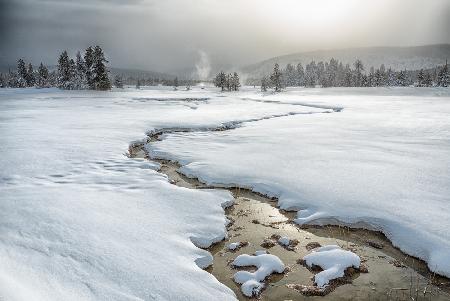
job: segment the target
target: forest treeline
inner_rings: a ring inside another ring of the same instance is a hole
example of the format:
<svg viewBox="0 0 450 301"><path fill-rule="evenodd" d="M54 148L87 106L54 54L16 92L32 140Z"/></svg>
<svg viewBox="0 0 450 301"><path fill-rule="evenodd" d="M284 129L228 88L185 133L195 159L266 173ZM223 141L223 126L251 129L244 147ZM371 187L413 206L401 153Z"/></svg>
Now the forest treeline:
<svg viewBox="0 0 450 301"><path fill-rule="evenodd" d="M304 66L300 63L296 64L287 64L283 69L276 63L271 74L258 79L247 79L245 84L249 85L260 86L262 91L272 88L276 91L280 91L286 87L378 87L389 86L446 87L450 86L448 64L424 70L403 70L397 71L382 65L378 68L371 67L367 70L361 60L357 59L352 65L343 63L333 58L328 61L312 62ZM123 88L124 84L135 84L137 88L148 85L161 85L174 86L175 90L180 85L186 86L186 90L199 81L178 79L141 78L129 77L124 80L121 75L116 75L112 78L106 65L108 62L103 51L100 46L89 46L82 55L78 50L74 59L70 58L66 50L59 55L57 67L51 71L41 63L36 71L31 63L27 63L22 59L18 59L17 70L0 75L0 87L11 87L15 88L32 87L57 87L68 90L88 89L93 90L109 90L113 85L118 88ZM211 82L223 91L238 91L241 85L239 76L237 72L227 73L220 71Z"/></svg>
<svg viewBox="0 0 450 301"><path fill-rule="evenodd" d="M411 71L405 70L395 71L390 68L386 68L383 64L378 68L371 67L367 71L361 60L356 60L352 66L345 64L334 59L329 61L311 62L304 67L301 63L294 66L293 64L287 64L285 68L281 70L279 65L275 64L272 74L265 76L261 79L249 79L246 84L253 85L260 85L262 90L264 91L271 87L278 91L285 87L305 86L306 87L370 87L393 86L408 86L429 87L434 86L449 87L449 75L448 64L425 70L424 69Z"/></svg>
<svg viewBox="0 0 450 301"><path fill-rule="evenodd" d="M41 63L36 71L31 63L26 64L23 59L19 59L17 65L17 70L14 72L10 70L7 74L0 74L0 87L15 87L19 88L28 87L38 87L42 88L49 87L58 87L62 89L71 90L87 89L96 90L109 90L111 87L111 83L106 65L107 61L101 46L89 46L82 55L78 50L75 59L69 57L67 51L63 51L58 58L57 70L50 71L46 66Z"/></svg>

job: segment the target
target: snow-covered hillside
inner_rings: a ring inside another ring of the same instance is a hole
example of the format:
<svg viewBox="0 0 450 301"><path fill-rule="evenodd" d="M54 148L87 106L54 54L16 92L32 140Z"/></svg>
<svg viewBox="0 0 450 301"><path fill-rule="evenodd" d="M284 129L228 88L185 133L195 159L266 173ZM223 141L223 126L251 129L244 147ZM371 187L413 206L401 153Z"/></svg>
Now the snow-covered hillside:
<svg viewBox="0 0 450 301"><path fill-rule="evenodd" d="M0 300L234 300L234 293L201 268L212 262L209 253L195 246L205 247L226 237L224 207L233 199L228 192L215 190L191 190L169 184L167 178L156 172L157 164L125 156L130 142L145 138L145 132L165 128L190 128L194 132L166 134L150 148L159 156L169 157L186 164L183 170L208 182L241 184L279 197L282 208L300 209L297 222L356 222L382 230L405 251L427 260L432 270L449 276L450 222L450 96L448 90L426 89L335 89L290 91L278 95L264 94L249 88L237 93L220 93L211 89L189 91L173 91L157 89L104 92L80 91L61 91L54 89L0 89ZM213 133L207 129L232 124L236 129Z"/></svg>

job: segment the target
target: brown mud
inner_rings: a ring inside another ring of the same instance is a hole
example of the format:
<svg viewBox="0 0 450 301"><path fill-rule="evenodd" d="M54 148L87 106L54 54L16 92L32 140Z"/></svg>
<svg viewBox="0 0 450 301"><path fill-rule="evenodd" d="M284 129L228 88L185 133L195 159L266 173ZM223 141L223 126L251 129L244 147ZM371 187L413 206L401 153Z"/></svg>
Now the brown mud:
<svg viewBox="0 0 450 301"><path fill-rule="evenodd" d="M268 197L244 188L235 187L229 188L209 186L195 178L189 178L178 172L180 165L175 162L149 157L144 148L145 144L159 140L162 132L150 134L146 142L131 144L129 150L130 157L141 157L160 163L159 172L167 175L170 182L175 185L192 189L228 189L235 198L235 204L225 210L227 218L233 222L227 227L228 238L208 248L214 258L213 265L205 269L234 291L239 300L249 300L240 292L240 286L231 279L236 271L229 263L240 254L251 254L259 250L266 250L271 254L278 256L288 268L288 272L284 274L275 274L266 279L266 287L257 299L262 300L450 300L450 279L437 275L430 271L424 261L407 255L394 246L382 233L363 229L338 226L320 226L296 225L293 221L297 212L287 212L276 207L277 199ZM302 294L300 288L313 285L314 272L297 262L315 246L335 244L358 254L369 273L361 273L355 271L341 281L337 281L325 296L308 296L308 292ZM291 248L285 248L269 238L274 235L288 236L291 240L298 240L298 244ZM233 242L246 242L245 246L233 251L228 250L228 245ZM272 241L276 243L263 244L268 242Z"/></svg>

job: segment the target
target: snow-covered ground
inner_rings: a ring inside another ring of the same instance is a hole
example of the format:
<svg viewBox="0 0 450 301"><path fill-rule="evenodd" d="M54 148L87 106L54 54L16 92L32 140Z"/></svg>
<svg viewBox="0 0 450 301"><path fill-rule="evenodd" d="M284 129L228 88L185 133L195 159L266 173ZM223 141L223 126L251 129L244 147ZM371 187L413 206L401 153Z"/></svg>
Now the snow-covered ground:
<svg viewBox="0 0 450 301"><path fill-rule="evenodd" d="M130 90L109 92L63 91L52 89L0 89L0 299L13 300L193 300L234 300L234 293L201 268L211 263L211 255L195 246L205 247L226 236L223 206L232 200L231 195L223 191L190 190L169 184L166 178L156 172L157 166L147 161L124 156L131 141L145 138L144 132L164 128L180 128L202 129L197 132L165 134L162 141L155 144L155 154L169 157L186 164L183 170L208 182L228 184L237 183L280 197L280 207L300 209L298 222L360 222L382 230L405 251L428 261L431 269L450 276L450 199L450 99L448 90L420 89L389 89L369 90L335 89L291 91L279 95L263 94L250 87L239 93L219 93L214 89L171 92L163 89ZM203 130L229 124L238 125L233 131L209 132ZM323 114L342 107L344 111Z"/></svg>
<svg viewBox="0 0 450 301"><path fill-rule="evenodd" d="M211 263L212 256L192 244L205 247L225 237L225 216L221 205L231 201L231 194L221 191L189 190L169 184L166 178L155 171L156 165L144 160L125 157L130 141L145 138L145 132L156 128L177 127L202 128L215 127L227 122L253 119L283 114L317 112L317 109L269 104L262 105L237 99L224 98L218 93L203 90L184 92L153 90L114 92L74 92L51 89L0 89L0 300L174 300L178 299L191 300L234 299L234 293L201 268Z"/></svg>
<svg viewBox="0 0 450 301"><path fill-rule="evenodd" d="M371 89L308 89L264 96L259 95L245 96L247 100L261 103L307 104L312 106L343 108L341 112L326 114L296 115L245 124L237 129L225 132L167 134L164 140L154 145L156 155L172 158L181 162L185 173L198 176L205 182L226 184L239 183L260 192L279 197L279 204L282 208L300 210L296 222L301 223L349 223L381 230L398 246L407 253L421 258L428 262L430 269L450 277L450 179L450 89L421 89L417 88Z"/></svg>

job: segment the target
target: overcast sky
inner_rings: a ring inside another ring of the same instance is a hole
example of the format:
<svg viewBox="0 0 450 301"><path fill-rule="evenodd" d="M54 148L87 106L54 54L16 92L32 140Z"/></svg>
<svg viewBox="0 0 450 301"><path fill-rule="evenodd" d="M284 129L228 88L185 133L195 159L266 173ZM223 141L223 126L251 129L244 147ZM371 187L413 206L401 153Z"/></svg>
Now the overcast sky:
<svg viewBox="0 0 450 301"><path fill-rule="evenodd" d="M102 45L113 66L162 71L169 71L194 66L203 51L213 64L225 64L244 65L278 55L311 50L363 46L402 46L444 43L450 43L450 0L220 0L80 0L0 0L0 65L14 63L20 56L35 63L55 64L58 53L65 48L73 55L77 49L82 49L91 44Z"/></svg>

